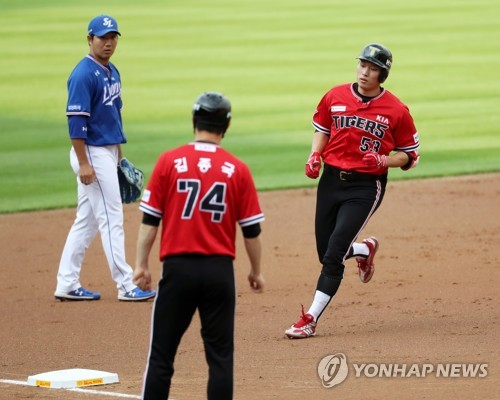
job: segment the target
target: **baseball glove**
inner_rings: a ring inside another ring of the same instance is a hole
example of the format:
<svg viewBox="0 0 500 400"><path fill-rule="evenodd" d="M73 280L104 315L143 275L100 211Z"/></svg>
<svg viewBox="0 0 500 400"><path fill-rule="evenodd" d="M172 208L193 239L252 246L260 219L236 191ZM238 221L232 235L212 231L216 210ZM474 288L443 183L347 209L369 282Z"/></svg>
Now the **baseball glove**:
<svg viewBox="0 0 500 400"><path fill-rule="evenodd" d="M137 168L130 162L126 158L122 158L119 163L117 170L119 182L121 198L123 203L127 204L138 201L144 187L144 175L142 171Z"/></svg>

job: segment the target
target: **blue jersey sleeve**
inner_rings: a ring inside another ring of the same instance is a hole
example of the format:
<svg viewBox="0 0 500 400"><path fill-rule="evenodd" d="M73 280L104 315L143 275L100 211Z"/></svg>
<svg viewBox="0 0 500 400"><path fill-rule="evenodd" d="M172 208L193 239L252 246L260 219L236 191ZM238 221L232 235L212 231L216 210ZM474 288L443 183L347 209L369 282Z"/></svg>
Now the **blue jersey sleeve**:
<svg viewBox="0 0 500 400"><path fill-rule="evenodd" d="M68 118L69 134L71 139L87 139L87 123L88 117L81 115L69 115Z"/></svg>
<svg viewBox="0 0 500 400"><path fill-rule="evenodd" d="M75 68L68 80L68 99L66 113L67 116L74 115L90 116L91 112L91 98L94 84L90 74L81 68Z"/></svg>

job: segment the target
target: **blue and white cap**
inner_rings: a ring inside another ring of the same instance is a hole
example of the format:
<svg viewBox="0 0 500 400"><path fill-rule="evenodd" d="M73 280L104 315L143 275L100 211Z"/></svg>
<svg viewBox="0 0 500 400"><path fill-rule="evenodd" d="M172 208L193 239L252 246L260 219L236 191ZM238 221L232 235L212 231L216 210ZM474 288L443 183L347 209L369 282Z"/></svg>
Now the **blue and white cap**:
<svg viewBox="0 0 500 400"><path fill-rule="evenodd" d="M115 32L121 36L120 32L118 30L118 25L116 19L108 15L99 15L90 21L88 28L88 35L92 36L96 36L100 37L105 35L110 32Z"/></svg>

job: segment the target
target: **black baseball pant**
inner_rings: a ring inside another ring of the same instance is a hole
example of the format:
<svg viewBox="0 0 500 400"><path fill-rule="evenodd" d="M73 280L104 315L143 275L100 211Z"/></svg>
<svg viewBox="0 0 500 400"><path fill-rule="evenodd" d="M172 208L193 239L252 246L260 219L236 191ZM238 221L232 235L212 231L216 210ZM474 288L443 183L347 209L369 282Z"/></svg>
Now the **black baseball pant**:
<svg viewBox="0 0 500 400"><path fill-rule="evenodd" d="M387 175L372 175L340 170L325 163L323 173L318 184L315 223L315 228L317 251L319 259L323 267L317 286L318 290L332 297L336 292L344 275L344 263L346 259L352 256L352 245L370 218L382 202L387 181Z"/></svg>
<svg viewBox="0 0 500 400"><path fill-rule="evenodd" d="M209 369L207 396L209 400L228 400L233 398L233 373L235 298L235 286L233 262L231 257L219 256L184 255L165 258L163 265L163 274L159 283L157 296L154 304L150 350L143 391L143 400L167 400L174 371L174 360L181 338L188 327L196 310L198 309L201 322L201 334L204 343L206 359ZM198 360L193 360L193 367L198 367Z"/></svg>

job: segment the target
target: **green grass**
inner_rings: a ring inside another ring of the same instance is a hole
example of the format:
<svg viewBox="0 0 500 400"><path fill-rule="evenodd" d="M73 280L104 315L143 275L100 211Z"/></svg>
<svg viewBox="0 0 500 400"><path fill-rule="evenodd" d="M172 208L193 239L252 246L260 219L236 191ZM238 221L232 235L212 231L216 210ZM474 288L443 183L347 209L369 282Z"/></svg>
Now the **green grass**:
<svg viewBox="0 0 500 400"><path fill-rule="evenodd" d="M334 85L355 79L355 58L365 44L372 41L386 44L394 53L393 69L385 86L409 105L419 131L422 157L418 168L406 173L390 170L393 179L454 175L500 170L500 80L496 78L496 67L500 61L498 48L500 3L495 0L442 0L422 0L417 3L396 1L276 0L272 1L188 0L173 2L159 0L142 3L119 0L81 2L72 0L0 0L0 180L0 212L7 212L73 206L76 202L75 178L69 165L69 142L65 116L66 80L73 67L88 52L85 38L88 21L97 14L110 13L118 19L122 36L113 60L121 71L123 83L124 124L129 143L124 148L127 157L149 174L160 152L191 140L191 105L198 94L209 89L224 92L233 102L233 122L222 145L248 163L260 190L312 186L317 183L304 177L303 167L309 151L312 134L311 117L319 98Z"/></svg>

